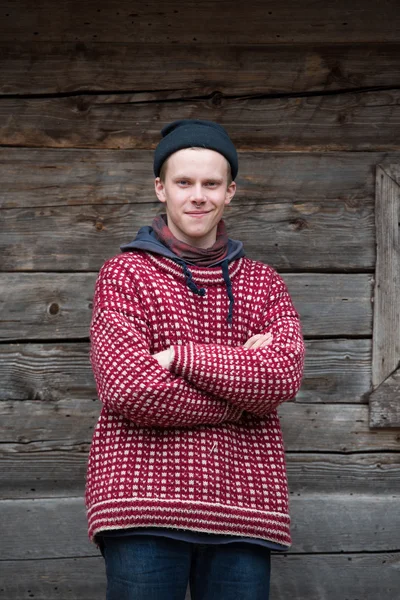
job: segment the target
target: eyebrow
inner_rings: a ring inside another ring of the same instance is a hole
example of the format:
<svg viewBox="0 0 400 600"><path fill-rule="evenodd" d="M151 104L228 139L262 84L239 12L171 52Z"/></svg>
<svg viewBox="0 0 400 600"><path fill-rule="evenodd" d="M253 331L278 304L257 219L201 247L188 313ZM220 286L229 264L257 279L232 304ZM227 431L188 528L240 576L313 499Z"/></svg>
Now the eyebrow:
<svg viewBox="0 0 400 600"><path fill-rule="evenodd" d="M221 183L223 182L223 178L217 177L207 177L202 180L204 181L211 181L219 183ZM182 174L177 175L173 176L173 179L177 180L182 179L192 180L192 177Z"/></svg>

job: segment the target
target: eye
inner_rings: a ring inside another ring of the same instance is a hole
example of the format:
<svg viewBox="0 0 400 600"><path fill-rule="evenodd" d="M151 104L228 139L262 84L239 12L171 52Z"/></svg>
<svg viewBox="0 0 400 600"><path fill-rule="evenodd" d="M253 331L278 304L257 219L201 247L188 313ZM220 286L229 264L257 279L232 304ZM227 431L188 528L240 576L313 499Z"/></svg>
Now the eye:
<svg viewBox="0 0 400 600"><path fill-rule="evenodd" d="M210 181L206 183L207 187L211 187L212 188L217 186L217 182L213 181Z"/></svg>

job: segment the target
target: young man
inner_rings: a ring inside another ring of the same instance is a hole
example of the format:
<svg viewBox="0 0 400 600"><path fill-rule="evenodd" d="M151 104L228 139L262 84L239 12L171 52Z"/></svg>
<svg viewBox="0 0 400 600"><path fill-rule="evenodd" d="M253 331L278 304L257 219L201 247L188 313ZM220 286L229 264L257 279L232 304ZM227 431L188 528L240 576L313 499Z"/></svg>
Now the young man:
<svg viewBox="0 0 400 600"><path fill-rule="evenodd" d="M122 247L123 253L107 261L100 272L96 286L91 332L91 361L103 409L92 442L88 468L86 497L90 537L99 545L105 559L108 584L106 600L183 600L189 580L192 600L268 600L271 549L286 550L291 544L285 459L277 406L296 395L302 378L304 348L299 319L282 278L268 265L246 258L241 243L227 237L222 215L235 193L238 161L235 147L223 127L210 121L184 120L165 126L154 157L155 193L167 212L155 218L151 227L142 227L134 241Z"/></svg>

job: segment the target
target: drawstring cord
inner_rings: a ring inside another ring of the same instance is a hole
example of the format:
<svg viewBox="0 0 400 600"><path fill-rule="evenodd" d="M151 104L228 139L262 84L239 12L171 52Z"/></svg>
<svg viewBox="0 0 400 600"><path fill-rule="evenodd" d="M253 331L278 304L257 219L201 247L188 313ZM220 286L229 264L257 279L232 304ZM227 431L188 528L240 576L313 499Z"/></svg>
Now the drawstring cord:
<svg viewBox="0 0 400 600"><path fill-rule="evenodd" d="M229 307L227 319L228 325L232 326L233 311L234 299L232 289L232 285L229 274L229 264L228 260L224 260L221 265L222 267L223 278L225 283L229 300ZM186 263L182 260L176 260L174 261L181 265L186 279L186 284L193 293L202 297L205 296L206 292L205 288L198 288L193 280L193 276Z"/></svg>
<svg viewBox="0 0 400 600"><path fill-rule="evenodd" d="M206 294L206 290L203 288L198 288L193 280L193 277L191 272L184 261L180 261L181 266L182 265L184 273L186 280L186 284L192 292L200 296L204 296Z"/></svg>
<svg viewBox="0 0 400 600"><path fill-rule="evenodd" d="M224 260L222 263L222 269L224 281L226 285L227 290L227 294L230 302L229 304L229 308L227 320L228 324L232 327L233 307L234 303L234 299L232 291L232 285L229 274L228 260Z"/></svg>

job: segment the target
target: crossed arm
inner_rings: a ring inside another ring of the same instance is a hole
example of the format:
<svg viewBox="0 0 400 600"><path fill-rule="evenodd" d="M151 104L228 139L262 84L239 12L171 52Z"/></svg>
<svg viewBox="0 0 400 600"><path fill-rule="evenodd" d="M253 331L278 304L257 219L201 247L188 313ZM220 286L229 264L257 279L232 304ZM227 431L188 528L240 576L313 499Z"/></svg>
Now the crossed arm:
<svg viewBox="0 0 400 600"><path fill-rule="evenodd" d="M267 346L272 340L272 335L269 331L265 334L257 334L249 338L243 346L243 348L250 349L255 349ZM162 367L169 369L174 359L175 355L173 345L167 349L157 353L153 355L154 357Z"/></svg>
<svg viewBox="0 0 400 600"><path fill-rule="evenodd" d="M244 410L263 416L272 410L281 402L295 395L300 384L303 364L304 350L297 314L292 306L284 284L273 302L267 302L264 326L258 335L250 337L243 346L234 347L211 344L194 344L176 345L162 352L150 355L151 335L139 299L134 295L130 273L122 269L116 274L112 266L106 263L99 275L96 289L91 330L91 360L100 399L111 410L142 426L178 427L220 423L224 421L239 421Z"/></svg>

